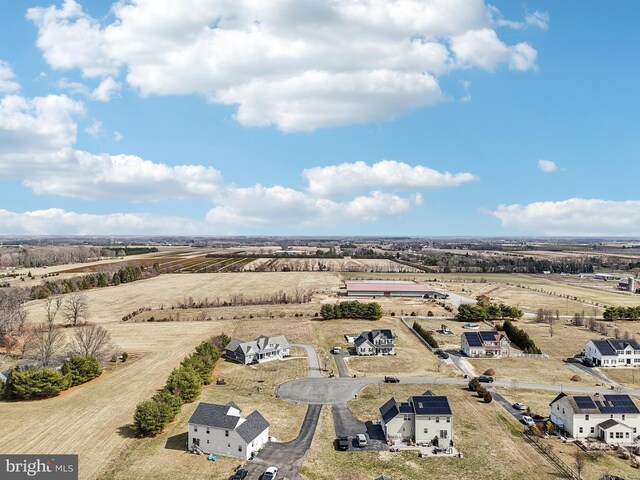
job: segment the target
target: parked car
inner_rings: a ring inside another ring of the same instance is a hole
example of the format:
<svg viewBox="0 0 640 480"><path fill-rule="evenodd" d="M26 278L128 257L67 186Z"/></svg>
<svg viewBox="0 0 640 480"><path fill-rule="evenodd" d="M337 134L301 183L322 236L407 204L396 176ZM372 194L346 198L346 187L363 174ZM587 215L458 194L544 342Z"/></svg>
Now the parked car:
<svg viewBox="0 0 640 480"><path fill-rule="evenodd" d="M438 356L443 359L447 359L451 356L448 353L443 350L438 350L437 353Z"/></svg>
<svg viewBox="0 0 640 480"><path fill-rule="evenodd" d="M490 376L484 375L479 375L481 376L477 377L479 382L484 383L492 383L494 380L494 378Z"/></svg>
<svg viewBox="0 0 640 480"><path fill-rule="evenodd" d="M586 366L590 367L594 367L595 365L595 364L592 359L585 357L584 357L582 361L582 363Z"/></svg>
<svg viewBox="0 0 640 480"><path fill-rule="evenodd" d="M361 433L357 435L357 443L359 447L363 447L367 446L367 440L365 435Z"/></svg>
<svg viewBox="0 0 640 480"><path fill-rule="evenodd" d="M521 419L522 423L528 426L532 426L535 425L535 422L532 417L525 415L523 415Z"/></svg>
<svg viewBox="0 0 640 480"><path fill-rule="evenodd" d="M341 352L341 347L339 346L334 346L331 351L332 354L340 354Z"/></svg>
<svg viewBox="0 0 640 480"><path fill-rule="evenodd" d="M337 445L339 450L345 451L348 450L349 446L349 440L348 436L340 436L337 441Z"/></svg>
<svg viewBox="0 0 640 480"><path fill-rule="evenodd" d="M527 410L527 406L524 404L520 402L517 402L512 405L514 409L520 410L522 411Z"/></svg>
<svg viewBox="0 0 640 480"><path fill-rule="evenodd" d="M248 471L244 469L240 468L235 473L229 480L243 480L247 477L248 473Z"/></svg>
<svg viewBox="0 0 640 480"><path fill-rule="evenodd" d="M278 468L276 467L268 467L265 471L262 476L262 480L274 480L277 478Z"/></svg>
<svg viewBox="0 0 640 480"><path fill-rule="evenodd" d="M399 383L400 381L401 380L397 377L389 376L385 376L384 378L384 382L387 383Z"/></svg>

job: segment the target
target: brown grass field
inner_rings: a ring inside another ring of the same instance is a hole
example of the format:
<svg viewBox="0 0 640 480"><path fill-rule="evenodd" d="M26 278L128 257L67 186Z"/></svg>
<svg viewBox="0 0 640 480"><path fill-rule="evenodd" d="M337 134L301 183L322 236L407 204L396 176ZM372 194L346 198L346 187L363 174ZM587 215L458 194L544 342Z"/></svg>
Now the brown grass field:
<svg viewBox="0 0 640 480"><path fill-rule="evenodd" d="M111 324L107 327L115 340L123 350L141 357L130 363L120 364L112 371L105 374L96 380L51 399L27 402L2 403L0 409L0 423L2 427L0 438L0 450L4 453L77 453L80 460L80 475L82 479L100 479L111 461L136 443L129 428L136 404L152 396L155 391L163 386L167 376L199 342L224 330L224 326L216 322L185 324Z"/></svg>
<svg viewBox="0 0 640 480"><path fill-rule="evenodd" d="M454 413L454 440L457 448L464 452L464 458L442 458L420 459L416 453L367 452L347 453L335 451L331 445L335 438L332 418L329 409L325 407L318 430L301 472L304 480L349 480L372 479L384 474L395 480L414 480L420 478L430 478L474 480L495 480L556 479L555 471L522 437L522 427L513 418L509 418L499 405L482 403L470 392L458 386L436 386L384 385L382 394L378 395L376 387L370 386L363 389L357 400L352 401L349 405L356 415L363 420L379 418L378 408L391 396L404 400L410 395L419 394L428 388L439 394L447 395Z"/></svg>

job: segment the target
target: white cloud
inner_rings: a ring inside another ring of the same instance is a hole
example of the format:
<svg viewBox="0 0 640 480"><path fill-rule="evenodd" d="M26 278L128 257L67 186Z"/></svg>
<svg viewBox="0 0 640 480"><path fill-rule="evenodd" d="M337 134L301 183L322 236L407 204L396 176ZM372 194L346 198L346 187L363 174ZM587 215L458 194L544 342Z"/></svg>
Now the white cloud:
<svg viewBox="0 0 640 480"><path fill-rule="evenodd" d="M527 14L525 18L526 24L537 27L543 30L547 30L549 25L549 16L548 12L533 11L535 12Z"/></svg>
<svg viewBox="0 0 640 480"><path fill-rule="evenodd" d="M537 55L536 50L527 43L519 43L513 46L508 46L501 41L494 30L485 27L485 29L473 30L454 36L451 41L451 47L456 56L456 60L461 67L479 67L493 72L498 65L507 63L511 70L523 71L536 68L535 62Z"/></svg>
<svg viewBox="0 0 640 480"><path fill-rule="evenodd" d="M0 209L0 235L125 235L148 234L214 234L222 232L214 230L211 225L190 218L155 215L146 213L118 213L98 215L65 211L61 209L51 208L52 209L28 211L21 213Z"/></svg>
<svg viewBox="0 0 640 480"><path fill-rule="evenodd" d="M0 60L0 93L11 93L16 91L20 89L20 84L15 81L15 75L11 67L6 61Z"/></svg>
<svg viewBox="0 0 640 480"><path fill-rule="evenodd" d="M572 236L640 236L640 200L618 201L591 199L573 198L565 201L548 201L525 204L500 205L492 214L500 220L504 228L522 230L547 235Z"/></svg>
<svg viewBox="0 0 640 480"><path fill-rule="evenodd" d="M549 173L555 172L559 170L559 168L557 164L553 161L542 159L541 158L538 162L538 167L542 172Z"/></svg>
<svg viewBox="0 0 640 480"><path fill-rule="evenodd" d="M86 85L84 83L71 81L65 78L61 79L58 83L59 88L69 91L74 94L81 95L87 99L102 102L108 102L113 99L122 87L121 83L116 81L113 77L107 77L102 80L96 88L92 90Z"/></svg>
<svg viewBox="0 0 640 480"><path fill-rule="evenodd" d="M526 42L507 46L493 30L495 10L480 0L310 0L302 2L279 0L264 2L253 0L139 0L114 3L109 21L102 22L88 16L74 0L66 0L61 7L30 8L26 16L38 26L38 45L48 63L55 69L66 70L78 69L87 78L111 78L109 92L95 98L108 100L119 87L118 75L125 70L127 82L144 95L177 95L200 94L212 102L237 106L236 119L244 125L276 127L284 131L296 131L393 118L410 110L434 104L447 98L440 90L438 78L455 69L477 67L492 70L503 64L514 70L535 69L536 50ZM540 13L533 21L543 19Z"/></svg>
<svg viewBox="0 0 640 480"><path fill-rule="evenodd" d="M102 122L98 121L99 120L94 120L90 126L86 128L85 129L84 131L90 135L96 138L100 136L102 132Z"/></svg>
<svg viewBox="0 0 640 480"><path fill-rule="evenodd" d="M413 167L405 163L389 160L384 160L371 165L361 161L330 166L305 169L302 176L309 182L309 190L314 194L324 196L347 196L358 192L384 188L395 190L419 189L457 186L467 182L477 180L476 176L470 173L460 173L440 172L420 165Z"/></svg>
<svg viewBox="0 0 640 480"><path fill-rule="evenodd" d="M460 103L467 103L471 101L472 97L470 92L471 82L467 80L462 80L459 82L463 89L465 93L459 100Z"/></svg>
<svg viewBox="0 0 640 480"><path fill-rule="evenodd" d="M122 133L118 131L114 131L113 133L113 137L115 141L119 143L123 138L124 138Z"/></svg>

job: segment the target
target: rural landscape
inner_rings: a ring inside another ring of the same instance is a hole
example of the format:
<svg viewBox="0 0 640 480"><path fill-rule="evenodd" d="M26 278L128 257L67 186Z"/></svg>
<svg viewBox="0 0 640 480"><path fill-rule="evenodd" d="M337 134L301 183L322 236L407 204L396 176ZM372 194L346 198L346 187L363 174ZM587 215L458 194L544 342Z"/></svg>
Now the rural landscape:
<svg viewBox="0 0 640 480"><path fill-rule="evenodd" d="M143 244L13 246L8 238L1 255L2 400L0 450L5 453L74 453L79 455L81 478L231 478L237 470L258 479L270 465L285 479L443 478L634 478L639 474L637 433L622 442L584 438L553 422L549 404L559 396L628 395L636 406L640 399L640 375L636 378L634 364L608 368L587 361L585 346L590 340L619 339L627 344L640 336L634 305L640 304L625 282L634 281L638 269L606 264L610 255L617 263L620 246L600 244L604 254L598 260L609 267L604 273L585 260L582 272L481 273L462 265L451 271L445 265L423 265L421 253L410 253L405 240L320 239L306 245L270 245L260 240L232 246L166 246L151 239ZM268 422L268 441L244 460L190 444L189 422L199 404L236 405L244 415L256 411ZM380 411L390 398L446 398L453 418L450 446L390 435ZM230 357L232 341L286 338L287 351L273 361ZM573 263L584 244L538 244L533 255L512 252L492 255L497 264L518 254L527 263L553 255L555 265ZM507 355L466 350L466 336L506 332L510 349ZM391 350L368 354L363 332L390 332ZM428 256L455 256L459 247L442 249L420 239L410 241L412 252L428 251ZM483 250L464 248L458 256L483 259L492 247L483 244ZM338 444L343 437L354 443L364 433L366 445L347 445L345 451ZM635 265L633 249L625 253L626 265Z"/></svg>

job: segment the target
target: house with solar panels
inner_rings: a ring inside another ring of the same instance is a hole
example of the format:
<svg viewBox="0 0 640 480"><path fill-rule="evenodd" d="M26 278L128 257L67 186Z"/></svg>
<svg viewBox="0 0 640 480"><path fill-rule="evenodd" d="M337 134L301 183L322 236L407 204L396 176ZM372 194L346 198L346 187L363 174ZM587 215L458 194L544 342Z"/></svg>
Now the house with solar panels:
<svg viewBox="0 0 640 480"><path fill-rule="evenodd" d="M589 437L613 444L620 444L633 443L640 430L640 411L631 398L627 395L604 395L596 394L592 395L572 396L561 393L550 404L550 421L560 430L575 438L585 438Z"/></svg>
<svg viewBox="0 0 640 480"><path fill-rule="evenodd" d="M461 349L463 353L469 357L479 358L497 358L508 357L510 354L510 341L506 333L502 331L475 331L473 332L464 332L461 336Z"/></svg>
<svg viewBox="0 0 640 480"><path fill-rule="evenodd" d="M380 408L381 418L381 426L387 439L395 444L404 441L413 441L418 444L431 444L446 448L452 445L453 433L453 415L447 397L434 395L432 391L426 391L424 394L410 397L407 402L400 402L393 397Z"/></svg>
<svg viewBox="0 0 640 480"><path fill-rule="evenodd" d="M212 454L248 460L267 444L269 440L269 422L256 410L245 418L241 417L241 409L233 402L223 405L200 402L188 423L188 442L189 450L199 453Z"/></svg>
<svg viewBox="0 0 640 480"><path fill-rule="evenodd" d="M280 360L290 355L290 345L284 336L278 336L270 337L262 335L253 341L245 341L236 339L232 339L226 346L224 355L227 359L241 363L246 365L254 362L261 363L274 360Z"/></svg>
<svg viewBox="0 0 640 480"><path fill-rule="evenodd" d="M594 365L602 367L636 367L640 366L640 344L634 339L604 339L600 340L590 340L585 344L584 353L585 357L593 362Z"/></svg>

